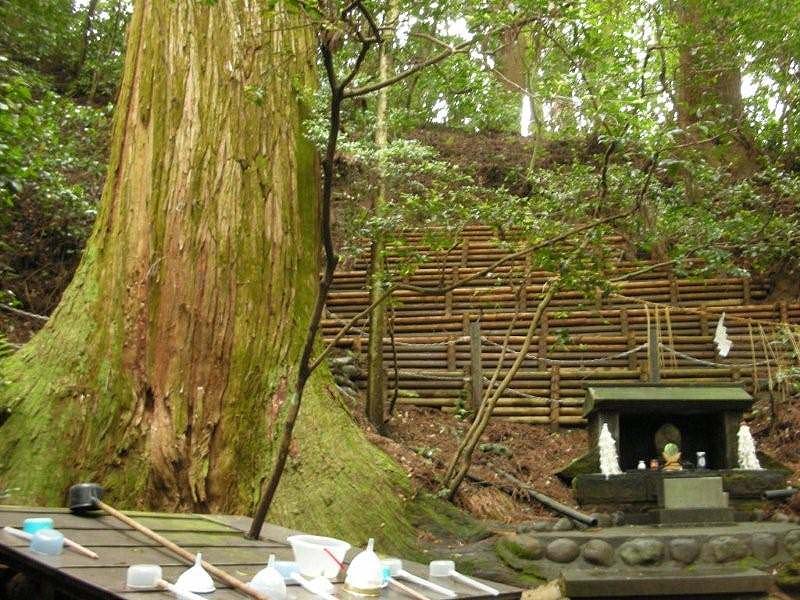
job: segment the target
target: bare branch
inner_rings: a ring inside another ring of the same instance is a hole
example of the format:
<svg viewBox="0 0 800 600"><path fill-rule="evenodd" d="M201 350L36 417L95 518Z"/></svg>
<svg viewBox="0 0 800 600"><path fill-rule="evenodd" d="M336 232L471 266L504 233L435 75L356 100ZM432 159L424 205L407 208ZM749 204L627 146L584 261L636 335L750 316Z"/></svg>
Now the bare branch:
<svg viewBox="0 0 800 600"><path fill-rule="evenodd" d="M321 42L319 46L322 53L326 72L331 89L330 116L330 126L324 158L322 162L324 177L322 189L319 233L324 250L324 269L318 285L317 294L305 338L301 356L297 366L295 389L290 399L274 467L263 491L246 537L258 540L262 525L271 506L281 480L289 453L293 434L305 388L313 369L310 363L322 316L338 260L333 243L331 223L331 202L333 186L333 167L337 142L341 124L341 86L337 85L332 53L327 43Z"/></svg>
<svg viewBox="0 0 800 600"><path fill-rule="evenodd" d="M344 93L344 98L356 97L371 93L394 84L428 67L438 63L455 54L464 52L474 46L480 41L501 32L510 27L519 26L538 20L539 17L523 19L516 23L492 29L481 35L476 35L471 39L452 46L443 41L439 44L445 48L440 52L385 80L351 89Z"/></svg>
<svg viewBox="0 0 800 600"><path fill-rule="evenodd" d="M548 281L548 289L540 302L530 323L522 346L511 367L490 397L482 404L479 416L472 425L468 434L450 466L444 483L448 499L453 499L461 482L469 469L473 452L478 443L490 420L492 412L499 398L503 394L518 371L525 359L540 320L550 302L558 289L558 276Z"/></svg>
<svg viewBox="0 0 800 600"><path fill-rule="evenodd" d="M609 279L609 282L619 282L631 279L635 277L676 263L685 258L685 256L673 259L648 265L647 266L613 278Z"/></svg>
<svg viewBox="0 0 800 600"><path fill-rule="evenodd" d="M353 67L351 71L342 81L339 87L340 94L342 93L346 87L357 75L372 45L373 45L371 41L365 40L362 45L357 56Z"/></svg>
<svg viewBox="0 0 800 600"><path fill-rule="evenodd" d="M373 33L374 38L377 44L383 44L383 39L382 32L380 28L377 24L372 14L363 4L360 0L356 3L359 10L367 21Z"/></svg>
<svg viewBox="0 0 800 600"><path fill-rule="evenodd" d="M342 339L359 320L369 314L380 304L390 297L395 288L390 286L382 295L371 304L351 318L339 331L336 335L320 354L312 363L310 369L312 371L316 369L340 340Z"/></svg>
<svg viewBox="0 0 800 600"><path fill-rule="evenodd" d="M9 305L0 303L0 309L4 310L12 314L23 317L38 320L45 322L49 321L49 317L33 313L23 310L15 308Z"/></svg>

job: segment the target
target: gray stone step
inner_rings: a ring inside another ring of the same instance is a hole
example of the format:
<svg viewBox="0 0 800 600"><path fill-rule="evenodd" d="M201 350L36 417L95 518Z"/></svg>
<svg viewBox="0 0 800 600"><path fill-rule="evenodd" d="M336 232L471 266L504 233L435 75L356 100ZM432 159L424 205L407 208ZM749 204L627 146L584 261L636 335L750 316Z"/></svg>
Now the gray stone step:
<svg viewBox="0 0 800 600"><path fill-rule="evenodd" d="M611 572L599 570L565 570L566 595L571 598L609 598L632 597L643 598L665 596L697 596L721 594L745 594L767 592L774 578L769 574L755 569L705 569L652 569L636 572Z"/></svg>

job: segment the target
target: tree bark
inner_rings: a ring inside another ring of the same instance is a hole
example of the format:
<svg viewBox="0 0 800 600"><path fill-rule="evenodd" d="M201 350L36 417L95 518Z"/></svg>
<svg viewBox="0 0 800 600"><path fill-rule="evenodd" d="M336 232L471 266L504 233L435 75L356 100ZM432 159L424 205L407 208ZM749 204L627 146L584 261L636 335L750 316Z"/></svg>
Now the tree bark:
<svg viewBox="0 0 800 600"><path fill-rule="evenodd" d="M526 96L534 109L534 99L529 96L526 91L535 89L527 87L531 82L531 75L527 59L530 42L530 34L522 28L509 28L503 32L502 39L503 43L501 51L497 55L497 67L502 75L501 81L510 92L520 95L520 107L519 114L520 131L522 135L522 117L524 100ZM532 116L531 120L536 125L536 116Z"/></svg>
<svg viewBox="0 0 800 600"><path fill-rule="evenodd" d="M126 63L115 118L107 179L97 222L76 275L46 327L27 345L0 366L8 385L0 389L0 406L11 411L0 431L0 476L7 487L22 487L14 503L61 504L68 486L89 478L105 485L110 501L126 507L242 513L251 510L272 463L314 301L320 262L318 159L302 132L306 98L315 85L313 32L300 14L241 0L222 0L216 3L137 1L127 41ZM270 518L290 526L321 530L353 539L380 532L383 539L411 540L414 531L404 518L407 478L387 457L368 443L341 404L331 401L329 373L321 368L309 382L286 473ZM352 510L354 496L362 508Z"/></svg>
<svg viewBox="0 0 800 600"><path fill-rule="evenodd" d="M370 250L370 304L376 304L369 317L369 335L367 355L368 372L366 414L369 421L380 434L384 433L385 376L383 362L383 341L387 331L385 302L376 303L388 285L385 258L385 240L379 233L372 242ZM398 15L397 0L389 0L386 19L386 27L383 33L383 41L379 50L379 82L388 79L393 73L391 48ZM383 88L378 92L376 111L375 143L378 149L385 149L388 144L388 106L389 88ZM373 212L380 217L384 214L388 195L386 180L381 164L378 185L378 193L373 203Z"/></svg>
<svg viewBox="0 0 800 600"><path fill-rule="evenodd" d="M748 176L758 169L756 157L744 120L741 81L740 60L731 44L730 27L723 16L719 16L713 7L697 0L672 0L678 27L679 62L676 80L678 124L685 130L687 139L714 165L727 168L734 176ZM702 122L714 122L712 134L697 129L696 125ZM702 141L712 137L712 141Z"/></svg>

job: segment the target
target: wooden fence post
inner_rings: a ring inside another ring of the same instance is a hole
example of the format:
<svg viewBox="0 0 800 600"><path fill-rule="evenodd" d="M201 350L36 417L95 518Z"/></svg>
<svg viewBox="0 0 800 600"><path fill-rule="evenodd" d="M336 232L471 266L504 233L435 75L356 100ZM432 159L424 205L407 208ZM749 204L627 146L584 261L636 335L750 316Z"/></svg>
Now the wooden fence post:
<svg viewBox="0 0 800 600"><path fill-rule="evenodd" d="M670 291L670 300L673 305L678 304L679 300L679 289L678 285L677 280L674 273L670 273L669 277Z"/></svg>
<svg viewBox="0 0 800 600"><path fill-rule="evenodd" d="M658 342L658 331L652 323L648 331L648 363L649 383L660 383L660 368Z"/></svg>
<svg viewBox="0 0 800 600"><path fill-rule="evenodd" d="M456 340L449 340L446 347L447 367L447 371L457 371L456 356Z"/></svg>
<svg viewBox="0 0 800 600"><path fill-rule="evenodd" d="M550 421L551 429L559 429L560 405L560 369L558 365L553 365L551 369L550 388Z"/></svg>
<svg viewBox="0 0 800 600"><path fill-rule="evenodd" d="M782 323L788 323L789 319L788 314L788 302L784 300L779 303L780 319Z"/></svg>
<svg viewBox="0 0 800 600"><path fill-rule="evenodd" d="M700 311L700 328L702 337L707 337L710 335L708 319L708 314L704 311Z"/></svg>
<svg viewBox="0 0 800 600"><path fill-rule="evenodd" d="M470 406L471 411L476 414L480 407L483 393L483 378L481 360L481 333L479 321L471 321L469 325L470 349L470 369L471 383Z"/></svg>
<svg viewBox="0 0 800 600"><path fill-rule="evenodd" d="M635 347L637 341L634 332L630 329L629 322L629 317L627 309L620 309L620 320L621 332L626 339L626 342L629 350ZM628 355L629 368L632 370L638 370L639 365L638 358L638 353L635 352Z"/></svg>
<svg viewBox="0 0 800 600"><path fill-rule="evenodd" d="M547 356L549 329L549 322L548 313L544 312L541 317L539 326L538 351L538 358L537 365L540 370L544 370L547 368L545 360Z"/></svg>
<svg viewBox="0 0 800 600"><path fill-rule="evenodd" d="M471 404L472 386L472 379L470 367L470 363L465 363L462 368L462 398L465 399L466 403L469 409Z"/></svg>
<svg viewBox="0 0 800 600"><path fill-rule="evenodd" d="M383 413L381 416L381 420L382 426L378 428L379 433L384 434L384 426L383 424L386 418L386 408L388 405L389 392L388 385L389 373L387 367L381 367L381 396L383 409Z"/></svg>

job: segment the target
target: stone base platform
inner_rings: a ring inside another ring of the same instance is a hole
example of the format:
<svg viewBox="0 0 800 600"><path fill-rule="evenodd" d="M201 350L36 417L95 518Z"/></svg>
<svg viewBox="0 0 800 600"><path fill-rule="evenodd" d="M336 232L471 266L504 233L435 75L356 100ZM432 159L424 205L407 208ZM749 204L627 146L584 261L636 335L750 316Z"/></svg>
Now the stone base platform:
<svg viewBox="0 0 800 600"><path fill-rule="evenodd" d="M719 507L721 508L699 508L677 509L660 509L656 511L658 523L664 525L695 524L715 524L734 523L735 519L735 514L733 510L729 508Z"/></svg>
<svg viewBox="0 0 800 600"><path fill-rule="evenodd" d="M578 503L582 505L602 506L609 505L615 506L626 505L657 506L663 479L674 478L722 477L723 489L727 492L732 503L743 500L753 500L761 498L764 491L785 488L787 484L787 472L780 470L767 469L756 471L733 470L713 470L668 472L645 470L635 470L607 477L598 473L577 475L572 483Z"/></svg>
<svg viewBox="0 0 800 600"><path fill-rule="evenodd" d="M744 594L762 592L772 583L774 566L792 559L800 559L800 526L794 523L748 522L705 526L630 526L564 531L529 531L506 536L497 542L495 551L507 566L519 572L545 579L565 578L568 596L602 598L722 594L733 592Z"/></svg>
<svg viewBox="0 0 800 600"><path fill-rule="evenodd" d="M570 598L676 597L694 597L701 595L737 594L737 599L746 594L760 594L769 590L772 583L772 576L762 571L750 568L742 570L720 569L708 569L698 572L688 572L684 570L667 569L625 574L599 574L595 571L574 571L565 573L565 593Z"/></svg>

